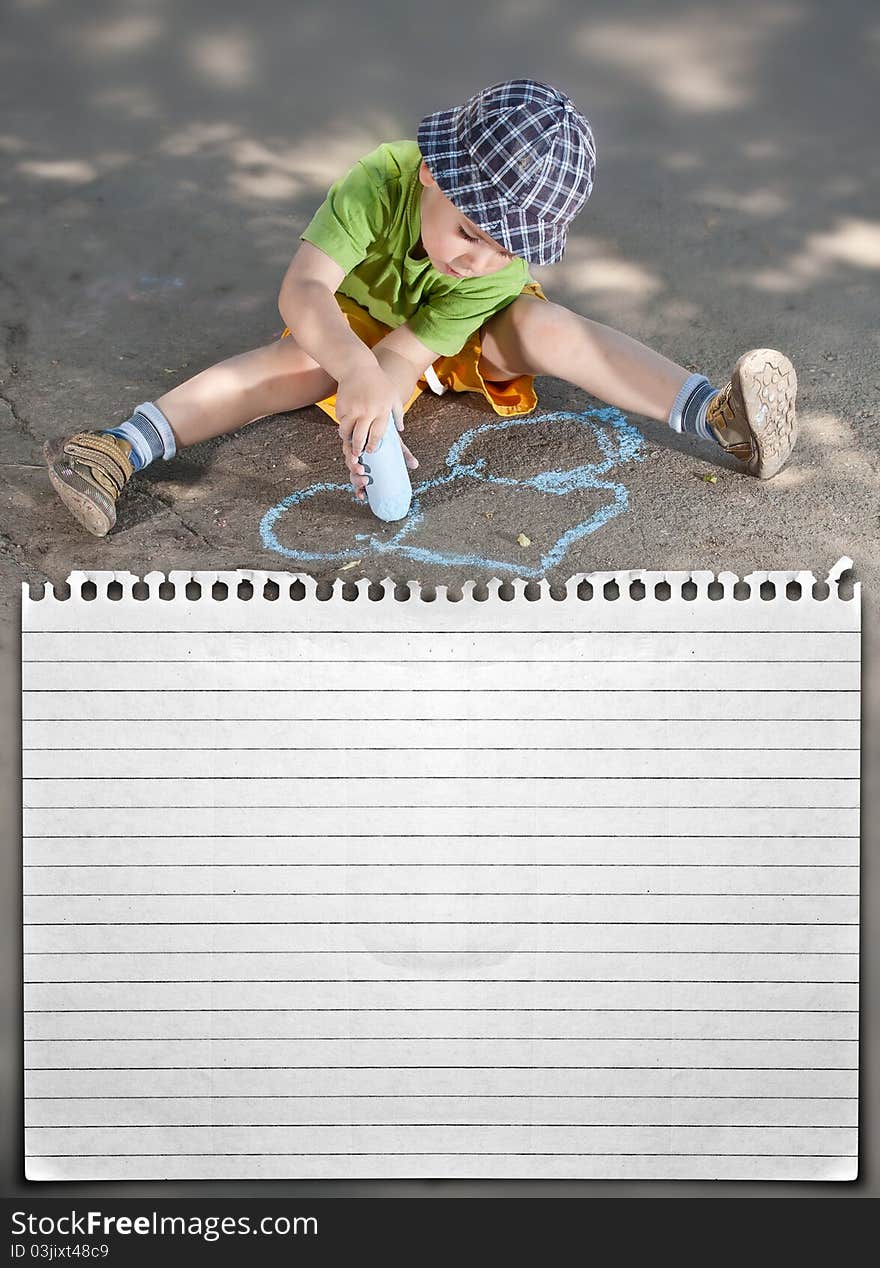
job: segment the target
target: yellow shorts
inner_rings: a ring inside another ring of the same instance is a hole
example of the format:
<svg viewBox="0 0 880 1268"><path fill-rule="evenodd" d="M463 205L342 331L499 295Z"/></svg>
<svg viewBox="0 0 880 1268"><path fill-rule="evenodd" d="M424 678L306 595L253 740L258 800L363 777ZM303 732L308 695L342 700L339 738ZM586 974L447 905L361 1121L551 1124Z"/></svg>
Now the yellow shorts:
<svg viewBox="0 0 880 1268"><path fill-rule="evenodd" d="M534 388L534 376L524 375L510 381L494 382L484 380L479 369L482 340L482 327L472 334L461 351L451 356L440 356L433 364L433 369L442 387L458 392L477 392L487 400L497 414L507 417L529 414L538 404ZM373 317L368 311L344 294L337 293L335 297L351 328L368 347L372 347L392 329ZM422 376L404 407L405 412L430 384ZM336 423L334 394L316 403ZM523 294L530 294L547 301L539 283L531 282L523 288ZM282 338L292 335L290 328L284 328Z"/></svg>

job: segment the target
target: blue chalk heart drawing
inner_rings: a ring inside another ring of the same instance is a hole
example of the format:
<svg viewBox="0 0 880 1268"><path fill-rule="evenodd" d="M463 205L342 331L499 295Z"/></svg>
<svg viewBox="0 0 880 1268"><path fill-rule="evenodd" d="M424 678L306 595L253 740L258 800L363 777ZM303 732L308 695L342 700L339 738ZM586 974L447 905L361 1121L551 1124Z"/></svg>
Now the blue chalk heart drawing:
<svg viewBox="0 0 880 1268"><path fill-rule="evenodd" d="M394 536L385 540L372 533L356 534L356 547L328 554L283 546L276 535L275 524L294 508L301 508L316 495L329 492L350 493L351 501L360 507L348 484L319 483L289 495L263 515L259 529L264 547L292 559L309 562L338 563L363 558L365 554L392 555L430 564L484 569L537 578L559 563L572 545L627 509L630 500L623 484L604 478L620 465L644 460L644 440L638 430L614 407L576 413L564 412L487 423L466 432L451 446L445 461L448 472L415 485L410 513ZM503 560L416 547L406 542L425 520L422 497L434 488L466 480L515 488L530 488L552 495L566 495L578 490L607 490L611 496L608 502L561 534L541 558L539 567L531 568L519 560ZM470 463L462 459L478 437L494 432L555 422L574 423L583 427L598 444L603 460L564 470L549 470L527 478L512 478L488 473L484 457Z"/></svg>

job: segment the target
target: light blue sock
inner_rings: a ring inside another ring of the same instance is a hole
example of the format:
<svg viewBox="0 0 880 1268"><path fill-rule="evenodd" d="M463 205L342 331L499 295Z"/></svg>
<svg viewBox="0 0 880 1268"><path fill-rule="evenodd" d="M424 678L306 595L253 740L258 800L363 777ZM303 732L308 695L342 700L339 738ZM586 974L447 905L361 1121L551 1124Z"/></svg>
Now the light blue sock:
<svg viewBox="0 0 880 1268"><path fill-rule="evenodd" d="M667 423L675 432L693 434L707 440L718 441L706 423L707 409L718 392L704 375L694 374L683 384L673 404Z"/></svg>
<svg viewBox="0 0 880 1268"><path fill-rule="evenodd" d="M176 442L170 425L161 410L152 402L144 402L136 408L131 418L114 428L104 429L106 433L125 439L131 445L131 461L135 470L140 470L157 458L172 459L176 453Z"/></svg>

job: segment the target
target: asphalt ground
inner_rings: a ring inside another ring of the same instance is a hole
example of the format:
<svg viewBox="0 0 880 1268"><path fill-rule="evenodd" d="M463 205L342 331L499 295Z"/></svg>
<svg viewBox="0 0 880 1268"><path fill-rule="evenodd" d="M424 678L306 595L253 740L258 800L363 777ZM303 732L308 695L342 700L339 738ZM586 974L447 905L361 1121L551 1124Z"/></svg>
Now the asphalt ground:
<svg viewBox="0 0 880 1268"><path fill-rule="evenodd" d="M18 636L20 583L62 582L71 570L274 569L351 582L363 577L458 587L464 580L543 576L555 584L598 570L812 570L821 580L840 556L850 556L863 589L866 809L877 797L878 456L876 438L880 229L875 133L880 17L870 1L785 0L771 4L526 2L443 5L312 3L140 0L69 4L59 0L7 0L1 24L0 317L0 608L7 743L2 785L9 812L3 883L10 918L3 933L11 1043L3 1069L14 1105L17 1093L19 767ZM764 345L785 350L798 370L800 439L787 469L765 484L744 475L717 450L634 415L625 418L563 381L539 379L539 409L526 423L504 428L475 396L424 396L407 415L406 440L419 459L417 515L405 530L380 524L351 497L335 431L316 407L262 421L145 470L124 498L113 534L99 541L77 526L51 492L39 452L47 436L115 423L204 367L280 335L277 290L303 228L334 178L379 141L414 135L419 118L495 81L523 74L557 83L590 117L599 147L595 189L560 265L534 272L550 297L631 335L721 386L741 353ZM875 826L865 815L865 1001L877 976ZM878 1187L877 1144L867 1134L860 1196ZM4 1156L11 1184L19 1183L15 1134ZM865 1061L865 1107L876 1112L876 1086ZM547 471L576 473L550 492ZM876 1046L874 1017L866 1013L866 1042Z"/></svg>

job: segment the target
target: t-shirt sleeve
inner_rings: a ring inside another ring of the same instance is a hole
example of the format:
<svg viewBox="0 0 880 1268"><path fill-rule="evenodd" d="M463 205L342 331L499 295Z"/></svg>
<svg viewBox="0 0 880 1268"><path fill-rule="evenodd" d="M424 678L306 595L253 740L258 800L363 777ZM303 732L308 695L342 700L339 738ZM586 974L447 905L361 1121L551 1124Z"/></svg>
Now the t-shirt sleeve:
<svg viewBox="0 0 880 1268"><path fill-rule="evenodd" d="M518 296L529 279L524 267L521 265L503 278L498 273L469 281L466 286L456 288L445 294L425 300L407 322L408 328L426 347L440 355L449 356L458 353L471 335L496 313L506 307Z"/></svg>
<svg viewBox="0 0 880 1268"><path fill-rule="evenodd" d="M362 162L358 162L350 171L331 186L325 199L300 237L314 245L332 258L348 273L366 256L370 246L382 235L387 215L386 196L382 186L377 185Z"/></svg>

